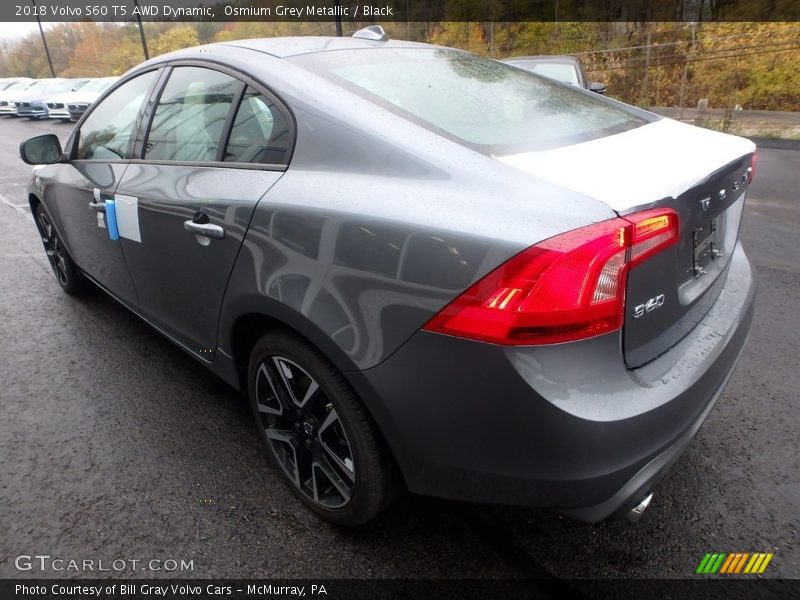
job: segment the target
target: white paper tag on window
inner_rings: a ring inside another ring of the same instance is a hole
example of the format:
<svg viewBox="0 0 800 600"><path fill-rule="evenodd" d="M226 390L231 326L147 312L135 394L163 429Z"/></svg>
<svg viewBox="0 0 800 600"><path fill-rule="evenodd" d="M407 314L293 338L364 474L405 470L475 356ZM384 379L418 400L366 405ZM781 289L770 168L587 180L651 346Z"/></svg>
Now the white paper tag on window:
<svg viewBox="0 0 800 600"><path fill-rule="evenodd" d="M98 212L97 215L97 221L98 227L105 229L106 227L105 222L104 215L102 212Z"/></svg>

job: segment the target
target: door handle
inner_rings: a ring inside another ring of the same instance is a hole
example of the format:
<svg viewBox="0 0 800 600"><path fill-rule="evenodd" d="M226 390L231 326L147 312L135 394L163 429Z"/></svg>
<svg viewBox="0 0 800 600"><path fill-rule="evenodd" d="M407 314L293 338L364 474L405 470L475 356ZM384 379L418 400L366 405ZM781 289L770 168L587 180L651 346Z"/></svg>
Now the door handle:
<svg viewBox="0 0 800 600"><path fill-rule="evenodd" d="M104 212L106 211L106 207L104 202L100 201L96 202L90 202L88 205L89 207L98 212Z"/></svg>
<svg viewBox="0 0 800 600"><path fill-rule="evenodd" d="M192 220L186 220L184 223L184 229L197 235L219 240L224 239L225 235L224 229L217 225L205 223L198 223Z"/></svg>

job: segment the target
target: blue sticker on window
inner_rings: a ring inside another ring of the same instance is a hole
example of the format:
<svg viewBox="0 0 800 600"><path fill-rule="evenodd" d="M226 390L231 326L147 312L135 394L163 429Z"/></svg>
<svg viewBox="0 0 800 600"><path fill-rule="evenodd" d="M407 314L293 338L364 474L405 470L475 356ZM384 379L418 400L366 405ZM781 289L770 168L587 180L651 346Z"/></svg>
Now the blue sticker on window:
<svg viewBox="0 0 800 600"><path fill-rule="evenodd" d="M108 232L110 240L119 240L119 233L116 215L115 200L106 200L105 203L106 210L105 210Z"/></svg>

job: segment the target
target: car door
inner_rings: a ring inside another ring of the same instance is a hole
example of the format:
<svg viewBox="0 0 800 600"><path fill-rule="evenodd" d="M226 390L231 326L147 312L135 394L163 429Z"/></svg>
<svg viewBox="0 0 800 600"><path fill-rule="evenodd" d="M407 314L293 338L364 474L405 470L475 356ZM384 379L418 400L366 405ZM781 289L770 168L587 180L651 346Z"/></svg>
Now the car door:
<svg viewBox="0 0 800 600"><path fill-rule="evenodd" d="M139 239L122 239L122 247L137 290L140 310L150 321L202 359L212 360L216 349L218 317L228 279L257 202L284 173L293 137L289 113L268 92L249 86L234 74L205 66L173 66L152 113L139 158L132 160L117 189L116 200L133 204L138 212Z"/></svg>
<svg viewBox="0 0 800 600"><path fill-rule="evenodd" d="M111 200L133 153L136 132L148 98L155 86L160 71L152 70L124 82L95 107L72 136L72 146L69 163L60 166L48 207L55 215L72 256L77 265L99 284L128 304L136 305L135 288L127 268L119 241L111 238L105 200Z"/></svg>

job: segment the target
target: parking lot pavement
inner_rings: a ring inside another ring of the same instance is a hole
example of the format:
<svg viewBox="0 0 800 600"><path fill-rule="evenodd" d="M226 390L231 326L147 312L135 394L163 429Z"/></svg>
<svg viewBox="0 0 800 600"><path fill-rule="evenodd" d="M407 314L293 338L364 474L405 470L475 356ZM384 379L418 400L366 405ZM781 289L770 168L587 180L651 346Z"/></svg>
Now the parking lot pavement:
<svg viewBox="0 0 800 600"><path fill-rule="evenodd" d="M646 577L691 577L705 552L763 551L776 553L764 577L799 577L800 460L797 453L800 319L793 308L800 305L800 210L796 190L800 151L764 149L742 229L742 240L756 267L759 290L753 331L742 360L719 403L685 455L657 488L652 506L638 525L622 521L585 525L546 512L517 508L481 507L407 496L375 523L353 531L331 527L305 512L279 480L256 433L246 401L138 319L98 291L80 300L62 294L53 279L26 204L25 185L30 169L16 157L20 140L45 131L69 132L69 125L1 118L0 131L0 316L3 322L0 405L0 577L77 575L16 571L13 558L21 554L43 553L67 558L192 560L194 569L185 573L135 572L136 576L253 577Z"/></svg>

